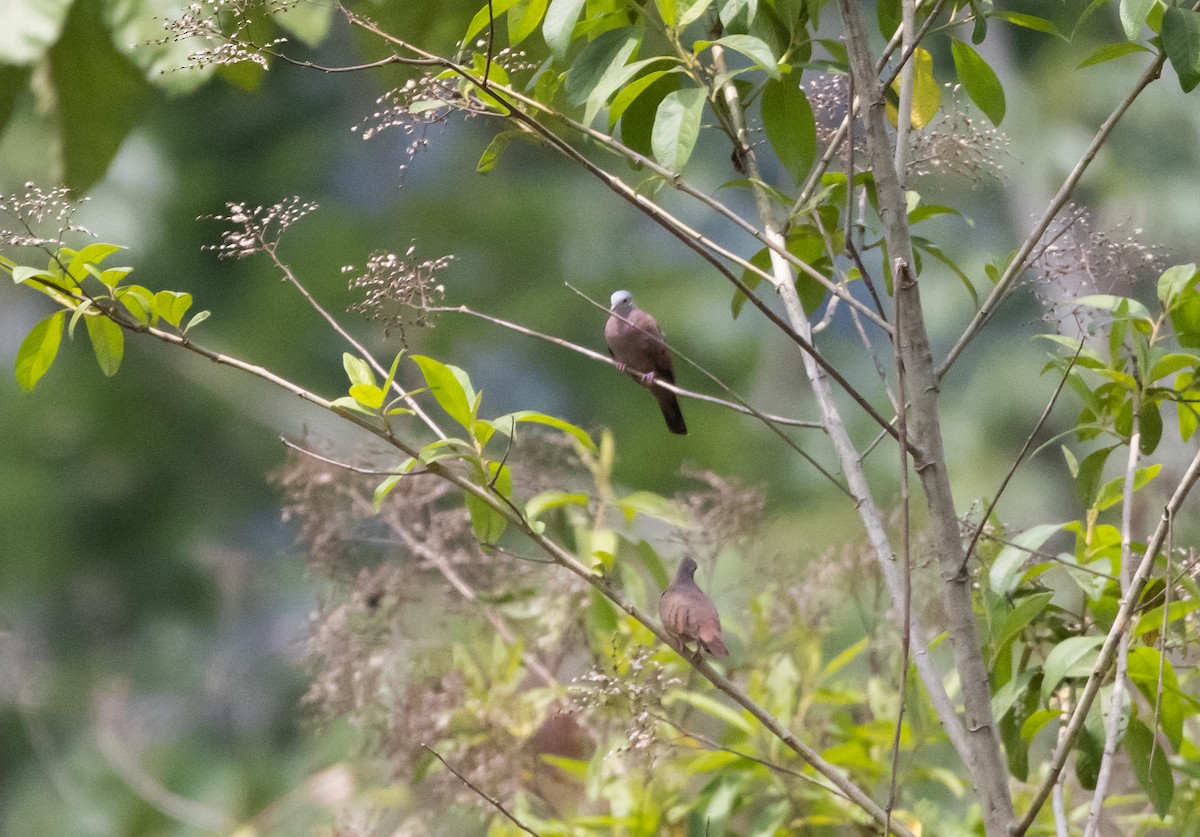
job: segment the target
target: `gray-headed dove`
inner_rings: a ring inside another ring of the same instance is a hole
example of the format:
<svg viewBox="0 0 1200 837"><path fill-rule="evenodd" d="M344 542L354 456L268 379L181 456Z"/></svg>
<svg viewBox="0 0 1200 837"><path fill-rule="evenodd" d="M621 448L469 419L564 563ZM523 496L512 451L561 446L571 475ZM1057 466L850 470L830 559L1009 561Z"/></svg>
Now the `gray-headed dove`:
<svg viewBox="0 0 1200 837"><path fill-rule="evenodd" d="M611 313L605 327L605 339L619 371L626 372L651 390L659 405L670 431L684 436L688 431L675 393L653 385L655 379L674 384L673 370L671 353L663 341L663 334L654 318L637 307L628 291L620 289L611 296Z"/></svg>
<svg viewBox="0 0 1200 837"><path fill-rule="evenodd" d="M695 583L694 576L698 564L689 557L682 561L672 582L660 596L659 613L664 629L678 644L681 652L686 651L686 645L694 641L697 645L696 656L703 650L716 657L729 656L722 639L722 632L718 613L712 601Z"/></svg>

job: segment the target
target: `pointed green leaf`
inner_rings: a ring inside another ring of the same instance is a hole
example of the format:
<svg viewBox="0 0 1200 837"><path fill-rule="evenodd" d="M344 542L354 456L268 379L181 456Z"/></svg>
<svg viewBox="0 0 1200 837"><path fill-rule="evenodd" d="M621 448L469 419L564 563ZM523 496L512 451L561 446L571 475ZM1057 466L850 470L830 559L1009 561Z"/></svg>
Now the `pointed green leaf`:
<svg viewBox="0 0 1200 837"><path fill-rule="evenodd" d="M1186 93L1195 88L1200 81L1200 12L1176 6L1172 6L1164 12L1161 36L1164 50L1177 74L1182 90Z"/></svg>
<svg viewBox="0 0 1200 837"><path fill-rule="evenodd" d="M817 141L814 115L805 93L790 76L785 80L769 81L764 87L761 100L763 126L769 143L796 184L803 183L816 156Z"/></svg>
<svg viewBox="0 0 1200 837"><path fill-rule="evenodd" d="M511 140L525 132L517 129L501 132L495 135L480 157L476 169L477 173L486 174L492 170Z"/></svg>
<svg viewBox="0 0 1200 837"><path fill-rule="evenodd" d="M369 365L366 361L347 353L343 353L343 366L348 378L352 384L366 384L375 385L374 375Z"/></svg>
<svg viewBox="0 0 1200 837"><path fill-rule="evenodd" d="M173 326L178 327L183 316L192 304L192 294L164 290L157 293L154 299L154 310L157 315Z"/></svg>
<svg viewBox="0 0 1200 837"><path fill-rule="evenodd" d="M990 18L1003 20L1018 26L1040 32L1053 35L1062 39L1067 40L1057 26L1050 21L1040 17L1023 13L1003 11L995 11L988 14Z"/></svg>
<svg viewBox="0 0 1200 837"><path fill-rule="evenodd" d="M384 390L373 384L354 384L349 389L349 393L358 403L371 410L381 410L385 399Z"/></svg>
<svg viewBox="0 0 1200 837"><path fill-rule="evenodd" d="M512 47L518 45L537 29L547 10L548 0L519 0L509 10L507 14L507 21L509 42Z"/></svg>
<svg viewBox="0 0 1200 837"><path fill-rule="evenodd" d="M587 98L583 120L584 124L590 126L611 95L644 68L670 58L657 57L635 62L622 66L613 66L597 83Z"/></svg>
<svg viewBox="0 0 1200 837"><path fill-rule="evenodd" d="M1126 733L1124 744L1135 774L1139 782L1148 795L1155 810L1160 818L1166 817L1170 809L1175 787L1173 774L1161 746L1155 747L1153 734L1142 721L1133 718Z"/></svg>
<svg viewBox="0 0 1200 837"><path fill-rule="evenodd" d="M769 45L759 38L750 35L740 34L734 34L725 36L714 41L706 40L699 40L694 43L693 52L697 54L714 45L720 45L726 48L737 52L750 59L758 67L764 71L773 79L778 79L782 76L778 62Z"/></svg>
<svg viewBox="0 0 1200 837"><path fill-rule="evenodd" d="M66 312L60 310L38 322L22 342L16 355L15 374L18 384L23 391L32 391L40 379L50 368L57 354L61 342Z"/></svg>
<svg viewBox="0 0 1200 837"><path fill-rule="evenodd" d="M1032 527L1011 538L1011 545L1005 546L989 568L989 588L997 594L1008 595L1015 587L1020 575L1020 569L1029 558L1029 550L1039 549L1053 535L1062 529L1064 524L1045 524Z"/></svg>
<svg viewBox="0 0 1200 837"><path fill-rule="evenodd" d="M564 82L564 90L570 103L575 106L583 105L597 85L611 69L619 69L635 56L641 40L641 30L633 27L624 27L603 33L585 47L574 60Z"/></svg>
<svg viewBox="0 0 1200 837"><path fill-rule="evenodd" d="M659 105L652 132L651 143L655 158L665 167L676 172L681 171L692 153L698 136L707 92L702 88L688 88L667 94Z"/></svg>
<svg viewBox="0 0 1200 837"><path fill-rule="evenodd" d="M515 4L518 0L493 0L490 4L486 3L482 6L472 19L462 39L464 45L472 41L476 35L486 29L494 18L498 18L505 13Z"/></svg>
<svg viewBox="0 0 1200 837"><path fill-rule="evenodd" d="M1106 44L1096 49L1077 65L1077 69L1098 65L1124 56L1139 52L1153 53L1150 49L1139 43L1127 42L1117 42L1119 43Z"/></svg>
<svg viewBox="0 0 1200 837"><path fill-rule="evenodd" d="M1119 9L1119 15L1122 27L1128 41L1135 41L1141 33L1141 29L1150 11L1155 5L1158 0L1120 0Z"/></svg>
<svg viewBox="0 0 1200 837"><path fill-rule="evenodd" d="M968 95L990 121L998 127L1004 116L1006 107L1004 90L997 75L987 63L970 45L953 39L951 43L953 58L958 75Z"/></svg>
<svg viewBox="0 0 1200 837"><path fill-rule="evenodd" d="M1102 488L1094 505L1095 510L1103 511L1122 501L1125 481L1124 477L1118 477L1111 480ZM1161 470L1162 466L1159 462L1150 466L1136 470L1134 480L1134 490L1138 491L1156 477ZM1158 432L1161 434L1161 425Z"/></svg>
<svg viewBox="0 0 1200 837"><path fill-rule="evenodd" d="M587 432L575 425L553 416L538 412L526 410L500 416L492 420L497 430L507 435L514 423L538 423L553 427L570 435L582 444L585 448L593 453L597 452L598 448Z"/></svg>
<svg viewBox="0 0 1200 837"><path fill-rule="evenodd" d="M99 315L85 317L88 335L98 363L104 375L110 377L116 374L123 358L124 335L121 327L106 316Z"/></svg>
<svg viewBox="0 0 1200 837"><path fill-rule="evenodd" d="M562 59L569 48L573 31L586 0L551 0L545 16L542 31L544 40L556 58Z"/></svg>
<svg viewBox="0 0 1200 837"><path fill-rule="evenodd" d="M411 358L420 368L429 389L445 412L465 428L469 427L473 419L471 403L475 400L475 394L470 387L464 371L425 356L417 355Z"/></svg>
<svg viewBox="0 0 1200 837"><path fill-rule="evenodd" d="M1047 656L1043 669L1041 699L1044 704L1064 679L1085 676L1089 674L1097 656L1098 650L1104 641L1105 636L1073 636L1064 640L1054 647Z"/></svg>

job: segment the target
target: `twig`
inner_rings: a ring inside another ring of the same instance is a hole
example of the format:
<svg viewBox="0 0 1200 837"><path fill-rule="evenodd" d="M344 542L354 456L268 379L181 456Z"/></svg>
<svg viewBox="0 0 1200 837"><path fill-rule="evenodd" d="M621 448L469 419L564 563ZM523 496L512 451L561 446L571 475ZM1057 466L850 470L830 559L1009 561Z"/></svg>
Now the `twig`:
<svg viewBox="0 0 1200 837"><path fill-rule="evenodd" d="M278 438L284 446L305 456L348 472L373 476L415 476L433 473L429 470L411 471L383 470L367 469L327 457L305 448L287 439L285 435L280 434Z"/></svg>
<svg viewBox="0 0 1200 837"><path fill-rule="evenodd" d="M1101 761L1098 771L1089 815L1084 831L1084 837L1096 837L1098 830L1119 741L1124 731L1122 727L1126 697L1126 682L1128 665L1129 631L1120 632L1116 669L1110 701L1110 708L1105 727L1105 739ZM1122 596L1126 595L1130 585L1130 565L1132 557L1132 520L1135 478L1140 452L1139 397L1136 389L1132 399L1132 423L1123 489L1121 517L1121 547L1120 586Z"/></svg>
<svg viewBox="0 0 1200 837"><path fill-rule="evenodd" d="M1021 837L1032 825L1064 766L1078 736L1082 730L1087 714L1116 655L1119 641L1127 629L1137 609L1137 603L1145 587L1172 520L1200 476L1200 451L1198 451L1164 509L1158 525L1148 542L1141 560L1124 595L1120 608L1106 637L1072 714L1065 733L1052 755L1048 772L1036 790L1029 808L1017 823L1010 828L1012 837Z"/></svg>
<svg viewBox="0 0 1200 837"><path fill-rule="evenodd" d="M705 369L693 360L670 345L665 339L655 335L655 339L660 341L670 351L686 363L699 371L735 398L753 415L759 418L791 448L795 451L835 486L848 496L853 497L848 488L828 471L763 415L749 405L719 378ZM620 319L636 329L641 330L638 326L626 318L612 312L601 304L567 283L570 289L594 306ZM675 385L660 381L656 376L654 384L671 391L676 389Z"/></svg>
<svg viewBox="0 0 1200 837"><path fill-rule="evenodd" d="M886 830L890 825L895 804L899 754L906 698L911 645L912 580L911 553L911 517L910 510L906 382L905 366L898 340L894 344L897 375L897 395L899 407L897 413L897 426L899 437L900 496L902 511L903 595L902 605L903 623L901 644L902 652L898 693L898 706L891 751ZM896 282L911 281L908 266L900 259L896 259L893 268L893 276ZM898 335L904 333L901 325L906 314L901 295L896 294L895 321Z"/></svg>
<svg viewBox="0 0 1200 837"><path fill-rule="evenodd" d="M259 243L285 277L335 332L344 340L386 381L389 371L381 365L367 349L347 331L315 298L293 272L290 267L279 258L274 244L259 237ZM434 421L424 411L416 400L393 378L392 388L439 439L445 439L446 435Z"/></svg>
<svg viewBox="0 0 1200 837"><path fill-rule="evenodd" d="M1079 346L1069 362L1054 392L1040 417L1029 434L1021 450L1000 485L980 520L966 548L958 574L964 574L981 534L1009 483L1028 452L1036 435L1049 417L1056 402L1067 382L1074 366L1086 342L1081 340Z"/></svg>
<svg viewBox="0 0 1200 837"><path fill-rule="evenodd" d="M541 837L505 808L500 802L483 791L452 766L435 750L426 743L420 745L432 754L456 777L472 791L494 807L507 818L523 831L536 837Z"/></svg>
<svg viewBox="0 0 1200 837"><path fill-rule="evenodd" d="M562 338L540 332L513 322L469 308L468 306L436 306L423 309L431 313L451 313L467 315L490 322L512 331L539 339L570 350L589 358L615 367L614 361L608 356ZM758 413L753 408L687 389L661 381L656 381L657 385L669 390L680 396L710 403L747 415L758 417L766 422L775 424L824 430L820 422L796 419L765 413Z"/></svg>

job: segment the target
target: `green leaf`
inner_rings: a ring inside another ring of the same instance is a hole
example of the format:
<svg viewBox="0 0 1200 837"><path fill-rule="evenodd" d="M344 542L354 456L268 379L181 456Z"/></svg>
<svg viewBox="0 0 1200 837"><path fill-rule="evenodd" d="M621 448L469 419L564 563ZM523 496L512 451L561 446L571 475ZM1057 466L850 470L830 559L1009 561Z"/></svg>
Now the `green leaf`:
<svg viewBox="0 0 1200 837"><path fill-rule="evenodd" d="M1006 21L1014 25L1056 36L1066 41L1066 37L1060 32L1057 26L1050 21L1040 17L1022 13L1003 11L988 12L988 17Z"/></svg>
<svg viewBox="0 0 1200 837"><path fill-rule="evenodd" d="M564 82L564 90L572 106L582 106L597 85L614 68L618 71L635 55L641 41L642 31L634 27L624 27L603 33L585 47L574 60Z"/></svg>
<svg viewBox="0 0 1200 837"><path fill-rule="evenodd" d="M477 173L486 174L492 170L509 143L512 139L525 133L521 130L515 129L501 132L495 135L479 159L476 169Z"/></svg>
<svg viewBox="0 0 1200 837"><path fill-rule="evenodd" d="M934 76L932 55L925 49L919 47L914 50L912 59L914 71L913 98L911 113L911 126L918 129L924 127L936 116L941 104L941 87ZM885 108L889 119L893 125L897 124L897 107L888 101ZM892 88L898 95L900 88L900 78L892 82Z"/></svg>
<svg viewBox="0 0 1200 837"><path fill-rule="evenodd" d="M1182 743L1184 718L1188 714L1185 710L1180 687L1172 662L1161 655L1158 649L1147 646L1137 646L1128 652L1128 677L1142 693L1151 706L1157 705L1158 722L1172 747L1178 752ZM1161 664L1162 670L1161 698L1159 694L1159 668ZM1158 620L1161 625L1161 609Z"/></svg>
<svg viewBox="0 0 1200 837"><path fill-rule="evenodd" d="M1103 45L1095 50L1086 58L1077 65L1077 69L1093 66L1138 52L1153 53L1150 49L1138 43L1126 42L1119 42Z"/></svg>
<svg viewBox="0 0 1200 837"><path fill-rule="evenodd" d="M1140 35L1142 26L1149 12L1155 5L1158 0L1120 0L1119 9L1119 15L1122 27L1128 41L1134 41Z"/></svg>
<svg viewBox="0 0 1200 837"><path fill-rule="evenodd" d="M1108 294L1093 294L1081 297L1074 301L1078 305L1098 308L1120 316L1122 310L1127 310L1128 316L1138 319L1153 319L1147 307L1136 299ZM1127 305L1127 309L1121 307Z"/></svg>
<svg viewBox="0 0 1200 837"><path fill-rule="evenodd" d="M1175 6L1164 11L1161 36L1164 50L1177 74L1182 90L1186 93L1195 88L1200 81L1200 12Z"/></svg>
<svg viewBox="0 0 1200 837"><path fill-rule="evenodd" d="M98 315L85 317L88 335L98 363L104 375L110 377L116 374L123 358L124 338L122 328L106 316Z"/></svg>
<svg viewBox="0 0 1200 837"><path fill-rule="evenodd" d="M1011 537L1011 545L1006 545L989 568L989 585L991 590L1000 595L1008 595L1015 589L1021 568L1030 557L1028 550L1038 550L1053 535L1062 529L1064 524L1040 524Z"/></svg>
<svg viewBox="0 0 1200 837"><path fill-rule="evenodd" d="M993 124L998 126L1004 117L1006 107L1004 91L999 79L989 65L969 44L953 39L951 43L954 65L968 95Z"/></svg>
<svg viewBox="0 0 1200 837"><path fill-rule="evenodd" d="M817 145L814 115L806 95L794 80L768 81L764 87L761 100L763 126L769 143L797 185L804 181L815 159Z"/></svg>
<svg viewBox="0 0 1200 837"><path fill-rule="evenodd" d="M350 396L361 405L373 411L379 410L384 406L385 394L381 388L373 384L354 384L349 389Z"/></svg>
<svg viewBox="0 0 1200 837"><path fill-rule="evenodd" d="M646 67L664 60L672 60L664 57L654 57L622 66L614 65L597 83L587 98L583 120L584 124L590 126L611 95L629 80Z"/></svg>
<svg viewBox="0 0 1200 837"><path fill-rule="evenodd" d="M773 79L780 79L781 71L777 60L769 45L759 38L750 35L740 34L734 34L725 36L714 41L706 40L697 40L693 46L693 52L697 55L705 49L715 45L719 45L739 53L750 59L757 66L764 71Z"/></svg>
<svg viewBox="0 0 1200 837"><path fill-rule="evenodd" d="M491 421L499 431L508 434L513 423L537 423L553 427L566 433L574 438L589 451L594 454L598 452L598 448L588 433L581 428L562 419L539 412L525 410L499 416Z"/></svg>
<svg viewBox="0 0 1200 837"><path fill-rule="evenodd" d="M1194 288L1196 281L1200 276L1195 263L1171 266L1161 275L1157 283L1157 295L1164 309L1170 311L1187 291Z"/></svg>
<svg viewBox="0 0 1200 837"><path fill-rule="evenodd" d="M183 316L191 306L193 299L191 293L181 292L176 292L164 290L159 292L155 295L153 309L155 313L165 321L178 328Z"/></svg>
<svg viewBox="0 0 1200 837"><path fill-rule="evenodd" d="M14 284L21 284L29 282L29 280L36 277L46 279L53 282L59 280L59 276L52 272L25 265L16 265L11 270L11 272Z"/></svg>
<svg viewBox="0 0 1200 837"><path fill-rule="evenodd" d="M993 645L993 653L997 653L1002 649L1013 639L1018 636L1025 627L1044 610L1054 595L1053 591L1036 594L1023 598L1017 606L1005 616L1004 620L998 627Z"/></svg>
<svg viewBox="0 0 1200 837"><path fill-rule="evenodd" d="M498 18L509 10L519 0L492 0L491 4L485 3L475 15L470 22L462 40L462 44L468 44L479 33L489 26L493 18Z"/></svg>
<svg viewBox="0 0 1200 837"><path fill-rule="evenodd" d="M409 457L396 469L399 473L388 476L377 486L373 493L373 501L372 505L373 513L378 514L383 502L403 477L409 473L417 463L416 459Z"/></svg>
<svg viewBox="0 0 1200 837"><path fill-rule="evenodd" d="M207 310L202 310L193 316L183 328L182 330L185 335L194 327L202 323L211 316L211 311Z"/></svg>
<svg viewBox="0 0 1200 837"><path fill-rule="evenodd" d="M72 5L62 36L50 51L50 70L54 86L62 147L61 152L64 182L76 192L85 192L101 178L129 131L140 119L151 88L139 70L113 46L104 25L101 0L77 0Z"/></svg>
<svg viewBox="0 0 1200 837"><path fill-rule="evenodd" d="M12 65L30 65L42 58L46 51L59 37L71 5L71 0L5 0L4 10L0 17L0 63Z"/></svg>
<svg viewBox="0 0 1200 837"><path fill-rule="evenodd" d="M343 353L343 364L347 377L352 384L366 384L375 385L374 375L369 365L366 361L347 353Z"/></svg>
<svg viewBox="0 0 1200 837"><path fill-rule="evenodd" d="M653 71L637 78L622 88L613 99L608 110L608 118L610 131L625 112L637 99L645 91L666 74L679 72L678 68L673 68L669 70L661 70Z"/></svg>
<svg viewBox="0 0 1200 837"><path fill-rule="evenodd" d="M692 153L698 136L707 93L703 88L687 88L667 94L659 105L652 133L651 143L655 158L665 167L676 172L681 171Z"/></svg>
<svg viewBox="0 0 1200 837"><path fill-rule="evenodd" d="M155 295L147 288L136 284L116 289L114 295L136 320L143 324L149 324L153 317Z"/></svg>
<svg viewBox="0 0 1200 837"><path fill-rule="evenodd" d="M463 370L442 363L426 356L416 355L411 358L420 368L429 389L445 412L465 428L469 427L473 419L472 410L472 403L475 399L475 395Z"/></svg>
<svg viewBox="0 0 1200 837"><path fill-rule="evenodd" d="M747 734L753 732L753 726L744 711L732 708L702 693L677 689L669 692L663 698L664 705L669 706L681 702L689 704L706 713Z"/></svg>
<svg viewBox="0 0 1200 837"><path fill-rule="evenodd" d="M613 499L613 504L622 511L627 522L631 522L639 515L655 518L680 527L686 527L692 523L691 517L674 502L666 497L647 491L639 491Z"/></svg>
<svg viewBox="0 0 1200 837"><path fill-rule="evenodd" d="M507 21L509 41L511 46L515 46L523 41L538 28L547 10L548 0L520 0L509 9L507 15Z"/></svg>
<svg viewBox="0 0 1200 837"><path fill-rule="evenodd" d="M530 521L536 521L542 514L551 509L572 506L586 507L589 502L588 494L573 492L547 491L540 493L529 500L525 505L526 515Z"/></svg>
<svg viewBox="0 0 1200 837"><path fill-rule="evenodd" d="M464 492L465 499L474 533L479 542L485 546L492 546L498 541L508 525L506 517L481 498L472 493ZM499 462L488 462L488 482L495 478L494 490L505 497L511 497L512 487L511 473L506 465L502 467Z"/></svg>
<svg viewBox="0 0 1200 837"><path fill-rule="evenodd" d="M679 18L676 28L681 29L698 20L705 12L713 0L696 0Z"/></svg>
<svg viewBox="0 0 1200 837"><path fill-rule="evenodd" d="M1054 647L1047 656L1043 669L1041 699L1044 704L1064 679L1089 675L1098 651L1106 638L1102 635L1071 637L1067 638Z"/></svg>
<svg viewBox="0 0 1200 837"><path fill-rule="evenodd" d="M40 379L50 368L57 354L61 341L67 311L60 310L48 316L36 324L22 342L17 352L15 366L15 375L20 388L27 392L32 391Z"/></svg>
<svg viewBox="0 0 1200 837"><path fill-rule="evenodd" d="M1093 507L1100 512L1122 502L1125 478L1123 476L1112 479L1103 486ZM1158 475L1162 467L1160 462L1135 471L1134 490L1138 491ZM1161 433L1161 426L1158 431Z"/></svg>
<svg viewBox="0 0 1200 837"><path fill-rule="evenodd" d="M1143 722L1132 718L1124 740L1125 748L1138 781L1149 797L1159 818L1165 818L1170 809L1175 787L1173 774L1167 760L1167 756L1160 747L1155 747L1153 734Z"/></svg>
<svg viewBox="0 0 1200 837"><path fill-rule="evenodd" d="M78 283L82 282L85 277L85 265L98 265L106 258L113 253L125 249L121 246L96 242L89 244L75 254L68 265L68 274ZM126 275L133 268L123 268Z"/></svg>
<svg viewBox="0 0 1200 837"><path fill-rule="evenodd" d="M649 158L653 156L652 137L657 110L666 95L680 88L679 74L669 73L651 83L647 89L631 102L623 106L620 121L621 140L629 148ZM615 98L620 99L624 91ZM618 103L614 99L614 107Z"/></svg>
<svg viewBox="0 0 1200 837"><path fill-rule="evenodd" d="M544 40L555 57L560 59L564 58L569 48L574 27L587 0L550 0L543 24L542 32Z"/></svg>

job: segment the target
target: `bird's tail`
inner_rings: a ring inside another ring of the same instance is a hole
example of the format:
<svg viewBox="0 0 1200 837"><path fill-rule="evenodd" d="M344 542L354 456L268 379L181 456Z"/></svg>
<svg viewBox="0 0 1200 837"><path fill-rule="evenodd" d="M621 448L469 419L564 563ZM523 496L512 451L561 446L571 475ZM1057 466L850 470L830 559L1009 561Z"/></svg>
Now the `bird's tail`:
<svg viewBox="0 0 1200 837"><path fill-rule="evenodd" d="M667 425L672 433L680 435L686 435L688 431L677 399L674 393L658 387L654 387L653 392L662 412Z"/></svg>

